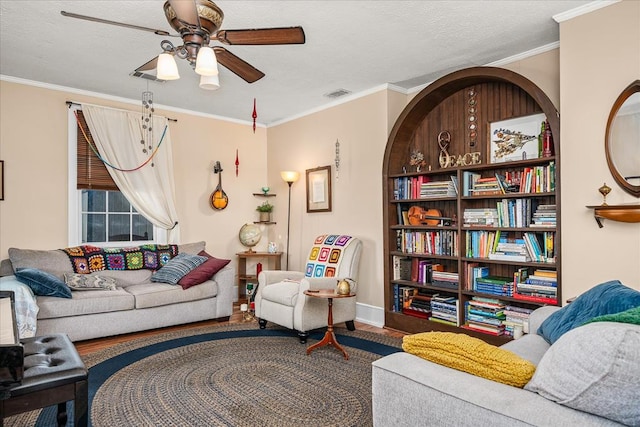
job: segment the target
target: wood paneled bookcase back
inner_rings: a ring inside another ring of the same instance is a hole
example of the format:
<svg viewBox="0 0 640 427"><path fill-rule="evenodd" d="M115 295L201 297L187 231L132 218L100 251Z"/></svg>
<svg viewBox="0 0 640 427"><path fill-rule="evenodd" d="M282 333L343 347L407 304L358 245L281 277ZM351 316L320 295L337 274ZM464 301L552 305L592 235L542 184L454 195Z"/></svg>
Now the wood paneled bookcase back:
<svg viewBox="0 0 640 427"><path fill-rule="evenodd" d="M399 116L388 139L383 162L383 185L385 326L412 333L434 330L462 332L496 343L504 342L520 332L517 317L543 304L561 305L560 242L560 143L559 114L545 93L527 78L508 70L492 67L475 67L455 72L439 79L417 94ZM503 312L513 314L506 320Z"/></svg>

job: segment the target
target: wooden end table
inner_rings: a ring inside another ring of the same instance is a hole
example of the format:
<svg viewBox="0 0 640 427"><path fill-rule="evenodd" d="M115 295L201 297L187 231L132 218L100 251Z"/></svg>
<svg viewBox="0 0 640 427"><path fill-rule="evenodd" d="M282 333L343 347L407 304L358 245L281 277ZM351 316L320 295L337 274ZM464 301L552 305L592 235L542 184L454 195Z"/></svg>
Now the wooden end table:
<svg viewBox="0 0 640 427"><path fill-rule="evenodd" d="M322 340L315 344L308 347L306 351L308 356L314 349L327 345L331 345L337 349L343 354L345 359L348 360L349 356L342 346L338 343L333 330L333 322L332 307L334 298L346 298L355 296L355 294L349 293L351 294L343 295L338 294L332 289L325 289L321 290L308 290L304 291L305 295L316 298L324 298L328 300L328 321L327 330Z"/></svg>

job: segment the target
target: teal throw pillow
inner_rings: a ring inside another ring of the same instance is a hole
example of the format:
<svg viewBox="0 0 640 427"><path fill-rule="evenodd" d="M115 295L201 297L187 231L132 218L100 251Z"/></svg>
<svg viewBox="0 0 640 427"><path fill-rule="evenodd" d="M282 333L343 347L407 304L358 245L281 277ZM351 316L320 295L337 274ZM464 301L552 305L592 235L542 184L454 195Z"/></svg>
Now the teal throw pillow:
<svg viewBox="0 0 640 427"><path fill-rule="evenodd" d="M23 269L18 269L15 273L16 279L27 285L33 292L37 296L48 296L64 298L72 298L70 288L61 280L52 274L33 268L25 268Z"/></svg>
<svg viewBox="0 0 640 427"><path fill-rule="evenodd" d="M556 341L565 333L588 322L595 317L622 312L635 307L640 307L640 292L623 285L619 280L612 280L598 285L577 297L574 301L551 315L542 323L537 332L548 342L552 344Z"/></svg>
<svg viewBox="0 0 640 427"><path fill-rule="evenodd" d="M151 281L156 282L166 283L174 285L188 273L205 262L208 258L204 256L183 253L179 253L151 276Z"/></svg>

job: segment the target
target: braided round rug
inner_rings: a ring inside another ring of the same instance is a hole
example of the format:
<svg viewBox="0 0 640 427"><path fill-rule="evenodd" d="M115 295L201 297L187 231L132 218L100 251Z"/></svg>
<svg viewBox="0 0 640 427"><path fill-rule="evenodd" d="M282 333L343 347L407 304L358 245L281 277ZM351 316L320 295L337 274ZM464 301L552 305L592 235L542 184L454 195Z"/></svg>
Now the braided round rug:
<svg viewBox="0 0 640 427"><path fill-rule="evenodd" d="M275 327L260 330L256 322L199 328L168 333L116 345L82 358L89 369L89 409L91 426L318 426L371 426L371 363L381 357L401 350L401 339L362 331L349 331L344 328L335 328L338 341L350 355L346 361L339 351L327 345L306 356L306 347L321 339L325 331L312 333L306 345L301 344L293 331ZM52 407L5 419L5 426L56 426L56 407ZM72 403L68 403L68 414L73 417Z"/></svg>

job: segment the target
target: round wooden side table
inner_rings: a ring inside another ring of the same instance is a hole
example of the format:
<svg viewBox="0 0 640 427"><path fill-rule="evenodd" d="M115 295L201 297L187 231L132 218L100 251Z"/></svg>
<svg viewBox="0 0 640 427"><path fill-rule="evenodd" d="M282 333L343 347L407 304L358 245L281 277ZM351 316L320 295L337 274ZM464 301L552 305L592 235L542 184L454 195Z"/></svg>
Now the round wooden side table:
<svg viewBox="0 0 640 427"><path fill-rule="evenodd" d="M331 345L337 349L343 354L345 359L349 360L349 356L342 346L338 343L333 330L333 322L332 307L334 298L346 298L355 296L355 294L339 295L332 289L324 289L320 290L308 290L304 291L305 295L316 298L323 298L328 300L328 313L327 330L322 340L308 347L306 351L308 356L314 349L327 345Z"/></svg>

